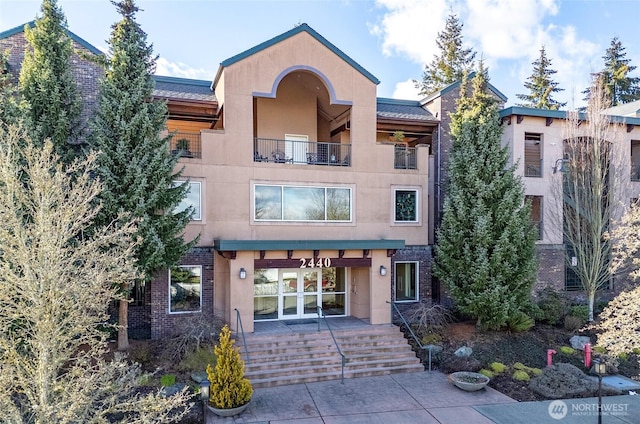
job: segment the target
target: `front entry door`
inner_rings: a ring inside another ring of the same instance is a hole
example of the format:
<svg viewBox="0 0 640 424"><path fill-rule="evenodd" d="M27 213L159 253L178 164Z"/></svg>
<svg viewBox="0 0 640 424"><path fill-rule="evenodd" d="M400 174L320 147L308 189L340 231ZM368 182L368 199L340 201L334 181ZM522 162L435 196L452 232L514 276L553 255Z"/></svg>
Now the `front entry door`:
<svg viewBox="0 0 640 424"><path fill-rule="evenodd" d="M320 269L286 269L280 271L279 281L280 285L280 294L281 298L279 312L279 319L293 319L317 317L317 308L320 297L319 292L320 288L318 283L321 279Z"/></svg>

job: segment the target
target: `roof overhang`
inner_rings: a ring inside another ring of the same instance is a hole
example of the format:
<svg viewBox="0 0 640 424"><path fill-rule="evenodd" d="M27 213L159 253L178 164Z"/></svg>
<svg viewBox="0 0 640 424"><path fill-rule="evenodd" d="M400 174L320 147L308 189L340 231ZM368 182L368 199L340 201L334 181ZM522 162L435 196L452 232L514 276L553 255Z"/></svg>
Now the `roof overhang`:
<svg viewBox="0 0 640 424"><path fill-rule="evenodd" d="M387 239L359 240L234 240L214 239L214 249L221 251L276 251L299 250L387 250L401 249L405 247L405 241L396 239L391 240Z"/></svg>

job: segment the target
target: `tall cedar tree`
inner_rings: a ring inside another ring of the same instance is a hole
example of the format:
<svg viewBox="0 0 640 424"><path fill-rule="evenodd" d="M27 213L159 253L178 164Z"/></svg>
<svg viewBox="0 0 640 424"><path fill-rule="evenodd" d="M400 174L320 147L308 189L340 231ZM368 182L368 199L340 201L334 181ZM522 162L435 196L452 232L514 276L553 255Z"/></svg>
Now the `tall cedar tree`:
<svg viewBox="0 0 640 424"><path fill-rule="evenodd" d="M602 78L605 93L609 100L611 106L615 106L631 102L640 99L640 77L632 77L628 75L635 70L636 66L630 66L631 59L626 59L625 48L616 36L611 40L611 44L603 57L604 61L604 69L597 74ZM586 96L584 100L589 101L591 96L591 86L583 92Z"/></svg>
<svg viewBox="0 0 640 424"><path fill-rule="evenodd" d="M527 78L524 87L529 90L530 94L516 94L517 98L526 102L518 105L518 106L542 109L557 110L566 105L566 102L562 103L557 101L552 98L552 94L565 90L558 87L559 83L553 81L552 77L557 71L551 68L552 61L547 57L545 48L543 45L540 50L540 57L533 62L533 74Z"/></svg>
<svg viewBox="0 0 640 424"><path fill-rule="evenodd" d="M508 167L508 150L501 146L501 130L496 99L487 91L488 78L482 62L472 82L472 95L468 98L466 76L462 82L461 94L456 112L452 114L451 131L453 142L449 164L449 178L448 193L444 201L442 222L437 232L434 273L445 284L460 311L476 319L479 327L486 329L498 329L522 318L530 306L530 294L537 266L535 254L536 231L530 222L530 204L524 202L524 192L522 180L514 173L516 166Z"/></svg>
<svg viewBox="0 0 640 424"><path fill-rule="evenodd" d="M116 219L121 212L129 212L132 218L141 220L137 235L143 239L135 252L138 268L144 277L131 283L144 284L150 281L156 271L176 265L196 240L186 243L181 236L192 214L193 209L172 213L188 192L188 182L174 185L174 181L180 178L181 170L176 172L177 156L172 156L169 152L170 137L161 137L160 133L165 129L167 106L164 102L151 101L156 57L152 56L152 46L146 43L146 34L135 20L135 15L138 10L133 0L124 0L119 2L112 1L123 18L114 25L109 43L110 53L106 63L106 74L100 85L100 102L92 128L92 147L101 152L98 161L97 175L104 184L104 190L100 197L103 207L98 222L104 224ZM128 348L127 313L127 301L120 301L118 347L124 349ZM122 289L129 291L130 285Z"/></svg>
<svg viewBox="0 0 640 424"><path fill-rule="evenodd" d="M420 89L420 94L427 95L461 79L465 73L471 72L474 65L474 61L476 54L471 48L464 49L462 31L463 25L459 20L456 15L450 14L447 19L444 31L438 33L436 41L437 46L440 50L440 55L435 55L431 63L425 67L421 81L414 80L415 87Z"/></svg>
<svg viewBox="0 0 640 424"><path fill-rule="evenodd" d="M19 87L22 97L26 103L25 115L32 139L41 142L50 137L57 153L63 163L68 164L75 156L75 147L80 140L81 134L81 124L82 100L71 69L71 60L73 52L73 45L67 31L67 22L63 12L55 0L43 0L41 8L42 16L35 20L35 27L25 26L25 35L29 45L25 52L19 80Z"/></svg>

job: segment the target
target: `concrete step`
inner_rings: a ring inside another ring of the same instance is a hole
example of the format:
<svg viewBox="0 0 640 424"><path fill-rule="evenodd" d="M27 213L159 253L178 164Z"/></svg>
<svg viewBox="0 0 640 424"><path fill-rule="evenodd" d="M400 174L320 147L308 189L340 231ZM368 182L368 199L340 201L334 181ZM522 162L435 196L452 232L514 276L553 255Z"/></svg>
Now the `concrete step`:
<svg viewBox="0 0 640 424"><path fill-rule="evenodd" d="M243 342L236 342L245 361L245 376L251 380L253 387L265 387L337 379L341 378L342 372L341 367L342 359L337 350L330 332L326 328L319 331L311 331L271 334L250 334L245 337L250 359L247 360ZM349 378L405 372L412 372L424 370L423 366L412 350L399 328L391 325L367 326L351 329L334 330L335 339L346 357L343 377Z"/></svg>

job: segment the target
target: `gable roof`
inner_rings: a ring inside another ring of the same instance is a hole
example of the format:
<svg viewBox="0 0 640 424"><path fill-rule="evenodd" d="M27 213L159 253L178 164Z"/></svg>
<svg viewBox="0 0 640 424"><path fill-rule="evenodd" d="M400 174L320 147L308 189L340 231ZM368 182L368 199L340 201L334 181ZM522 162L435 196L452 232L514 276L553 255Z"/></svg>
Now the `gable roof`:
<svg viewBox="0 0 640 424"><path fill-rule="evenodd" d="M425 104L451 91L460 87L462 80L459 80L455 82L448 85L441 89L430 94L421 100L421 104ZM488 82L487 85L490 90L504 102L506 102L508 98L494 86ZM475 77L475 71L468 74L467 80L470 81Z"/></svg>
<svg viewBox="0 0 640 424"><path fill-rule="evenodd" d="M227 67L257 53L298 34L302 32L306 32L327 48L337 55L376 85L381 82L373 75L322 36L305 23L303 23L290 30L227 59L221 62L221 67Z"/></svg>
<svg viewBox="0 0 640 424"><path fill-rule="evenodd" d="M88 50L92 53L98 55L104 55L104 52L103 52L88 42L67 29L66 30L67 34L71 39L79 44ZM0 39L7 38L14 35L19 33L24 32L25 26L29 26L32 29L35 25L35 20L27 23L23 25L7 30L0 32Z"/></svg>
<svg viewBox="0 0 640 424"><path fill-rule="evenodd" d="M612 107L605 110L604 113L611 115L633 117L640 117L640 99L635 101L631 102Z"/></svg>

